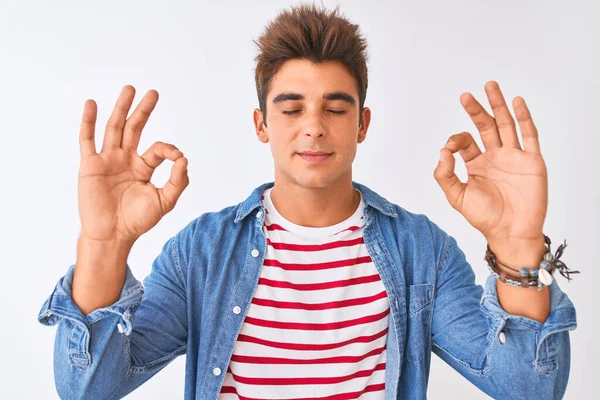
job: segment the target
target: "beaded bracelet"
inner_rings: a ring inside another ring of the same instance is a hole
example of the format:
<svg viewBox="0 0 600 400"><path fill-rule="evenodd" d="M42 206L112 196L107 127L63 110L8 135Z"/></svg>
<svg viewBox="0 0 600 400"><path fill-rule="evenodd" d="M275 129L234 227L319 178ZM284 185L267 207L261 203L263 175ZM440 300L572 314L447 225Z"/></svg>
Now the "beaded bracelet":
<svg viewBox="0 0 600 400"><path fill-rule="evenodd" d="M568 267L559 259L562 255L564 249L567 246L566 241L558 248L554 256L551 252L551 243L550 238L544 235L544 239L547 247L547 252L544 254L543 259L540 263L539 268L531 268L523 267L518 270L501 263L497 260L495 255L491 250L488 243L485 258L488 264L488 268L494 277L503 282L513 286L519 286L525 288L536 286L539 291L545 286L549 286L552 283L554 271L558 269L561 275L571 281L570 274L581 273L578 271L570 271ZM519 277L509 275L503 270L498 267L499 264L508 269L518 273Z"/></svg>

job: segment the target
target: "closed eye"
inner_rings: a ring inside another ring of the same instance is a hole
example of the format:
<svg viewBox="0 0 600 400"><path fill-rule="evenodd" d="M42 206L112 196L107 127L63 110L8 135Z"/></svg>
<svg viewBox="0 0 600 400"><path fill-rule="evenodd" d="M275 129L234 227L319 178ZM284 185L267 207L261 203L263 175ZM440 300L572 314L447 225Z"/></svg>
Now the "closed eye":
<svg viewBox="0 0 600 400"><path fill-rule="evenodd" d="M329 112L336 115L341 115L346 113L346 111L344 110L326 110ZM301 110L297 109L299 110L283 111L281 112L285 115L291 115L299 113Z"/></svg>

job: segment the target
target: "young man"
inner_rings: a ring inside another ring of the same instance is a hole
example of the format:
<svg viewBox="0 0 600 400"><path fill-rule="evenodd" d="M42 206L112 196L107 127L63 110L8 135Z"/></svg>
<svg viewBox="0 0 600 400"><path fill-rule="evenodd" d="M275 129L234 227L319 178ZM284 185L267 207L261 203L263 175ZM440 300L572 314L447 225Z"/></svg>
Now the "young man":
<svg viewBox="0 0 600 400"><path fill-rule="evenodd" d="M412 214L351 179L357 144L365 140L372 114L364 104L367 89L366 42L356 27L337 13L302 5L280 14L258 40L256 82L260 108L253 113L258 139L272 147L276 181L259 186L245 201L217 212L202 214L166 242L143 286L132 274L126 259L134 242L171 210L188 183L186 158L175 146L158 142L140 156L136 153L141 132L157 101L157 92L149 91L128 119L135 89L126 85L108 122L101 153L94 146L96 103L86 101L80 137L79 207L82 224L76 260L41 309L38 321L47 325L58 324L55 351L55 377L58 394L65 399L114 399L130 393L180 355L187 354L185 395L186 399L397 398L425 398L432 351L483 391L495 398L561 398L568 381L570 354L568 330L576 328L575 308L552 277L542 285L542 269L537 269L546 251L542 229L547 207L547 176L534 125L523 99L517 97L513 103L525 147L520 149L514 122L496 82L485 85L494 118L468 93L460 100L481 133L486 152L482 152L468 132L452 136L442 150L434 175L452 206L486 237L502 281L491 274L484 288L475 284L473 270L453 239L423 215ZM149 181L154 170L165 158L174 161L169 182L158 190ZM469 182L461 183L454 173L454 156L459 151L469 171ZM518 286L505 283L506 277L515 276L514 267ZM539 291L528 286L539 281Z"/></svg>

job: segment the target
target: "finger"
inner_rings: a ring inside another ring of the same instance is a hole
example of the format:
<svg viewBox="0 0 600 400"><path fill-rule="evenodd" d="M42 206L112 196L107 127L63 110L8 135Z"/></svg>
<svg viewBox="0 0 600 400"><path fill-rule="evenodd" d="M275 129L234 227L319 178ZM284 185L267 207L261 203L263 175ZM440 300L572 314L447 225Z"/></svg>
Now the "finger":
<svg viewBox="0 0 600 400"><path fill-rule="evenodd" d="M442 189L451 206L460 212L462 208L463 199L466 185L460 181L454 172L455 162L452 151L447 148L443 148L440 152L440 160L434 172L434 177Z"/></svg>
<svg viewBox="0 0 600 400"><path fill-rule="evenodd" d="M538 132L536 127L533 121L529 110L523 98L521 97L516 97L513 101L513 106L523 140L524 151L536 154L541 154L540 150Z"/></svg>
<svg viewBox="0 0 600 400"><path fill-rule="evenodd" d="M463 107L468 113L481 135L484 146L487 150L491 150L502 147L502 143L499 136L494 118L490 115L487 112L477 100L469 93L463 93L460 98L461 103Z"/></svg>
<svg viewBox="0 0 600 400"><path fill-rule="evenodd" d="M103 142L102 151L119 148L121 144L123 130L127 116L132 104L135 94L135 89L130 85L123 86L112 113L107 123Z"/></svg>
<svg viewBox="0 0 600 400"><path fill-rule="evenodd" d="M165 159L170 159L168 160L174 161L184 155L176 146L158 141L153 144L141 157L147 165L153 169L157 168Z"/></svg>
<svg viewBox="0 0 600 400"><path fill-rule="evenodd" d="M132 114L127 120L125 124L121 146L124 150L131 150L136 151L137 149L142 131L157 103L158 99L158 92L154 90L149 90L137 106Z"/></svg>
<svg viewBox="0 0 600 400"><path fill-rule="evenodd" d="M521 149L518 139L514 120L507 105L497 82L493 81L488 81L485 86L485 91L495 117L496 124L503 147L511 147Z"/></svg>
<svg viewBox="0 0 600 400"><path fill-rule="evenodd" d="M79 138L80 150L81 158L97 154L94 140L95 134L95 127L97 116L97 105L94 100L89 99L84 104L84 108Z"/></svg>
<svg viewBox="0 0 600 400"><path fill-rule="evenodd" d="M182 193L189 183L189 178L187 169L188 161L184 156L180 156L175 162L171 170L170 178L164 186L163 188L158 189L159 197L162 203L162 208L165 213L170 212L175 206L177 201Z"/></svg>
<svg viewBox="0 0 600 400"><path fill-rule="evenodd" d="M461 156L465 163L470 161L482 154L482 153L474 139L470 133L466 132L461 132L463 133L453 135L451 136L445 146L447 148L453 153L459 151Z"/></svg>

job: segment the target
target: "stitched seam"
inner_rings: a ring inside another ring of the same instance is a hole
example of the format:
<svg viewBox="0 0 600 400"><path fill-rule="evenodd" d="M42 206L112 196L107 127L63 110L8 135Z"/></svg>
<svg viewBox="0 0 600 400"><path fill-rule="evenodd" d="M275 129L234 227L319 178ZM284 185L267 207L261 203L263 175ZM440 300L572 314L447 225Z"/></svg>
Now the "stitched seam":
<svg viewBox="0 0 600 400"><path fill-rule="evenodd" d="M560 329L547 334L540 342L537 346L536 351L536 356L534 362L534 366L536 373L544 375L549 375L546 373L542 372L537 369L540 367L548 365L553 364L557 365L557 357L551 357L546 353L546 357L542 357L540 354L543 342L550 339L555 339L554 335L558 334L558 333L571 330L568 326L567 328ZM556 368L549 372L552 373ZM540 334L539 331L536 336ZM556 348L558 345L556 342ZM548 351L548 349L545 350Z"/></svg>
<svg viewBox="0 0 600 400"><path fill-rule="evenodd" d="M187 345L183 345L178 348L170 353L164 356L146 363L141 366L130 365L130 369L131 373L144 373L149 371L147 370L154 366L163 362L175 359L179 355L185 354Z"/></svg>
<svg viewBox="0 0 600 400"><path fill-rule="evenodd" d="M187 293L187 283L185 279L180 264L179 247L179 232L175 237L170 246L171 248L171 254L174 260L174 262L176 269L179 274L184 286L184 289Z"/></svg>
<svg viewBox="0 0 600 400"><path fill-rule="evenodd" d="M130 367L131 363L130 352L130 339L128 336L124 336L125 338L124 359L125 365L126 377L130 376L132 371L131 371ZM121 378L119 383L115 389L111 397L111 398L115 398L117 394L123 385L125 383L126 379Z"/></svg>
<svg viewBox="0 0 600 400"><path fill-rule="evenodd" d="M450 250L450 236L446 234L445 239L445 246L444 250L437 267L437 273L436 275L438 279L435 281L439 281L439 274L441 273L442 267L443 266L445 266Z"/></svg>
<svg viewBox="0 0 600 400"><path fill-rule="evenodd" d="M448 355L456 362L462 366L465 367L468 372L474 375L479 376L485 377L489 375L491 364L488 358L488 361L483 369L475 369L471 367L468 363L458 358L443 348L432 339L432 345L439 349ZM489 345L486 351L486 356L490 357L489 356Z"/></svg>
<svg viewBox="0 0 600 400"><path fill-rule="evenodd" d="M67 356L71 365L72 366L81 369L77 366L76 366L71 357L72 354L74 354L71 350L72 336L73 338L75 327L76 329L76 324L71 321L72 325L72 327L70 331L68 336L67 349Z"/></svg>
<svg viewBox="0 0 600 400"><path fill-rule="evenodd" d="M423 285L427 285L428 289L428 292L427 290L429 300L421 306L421 307L414 311L410 312L409 317L409 318L422 310L433 302L432 291L433 293L433 285L431 284L425 284Z"/></svg>

